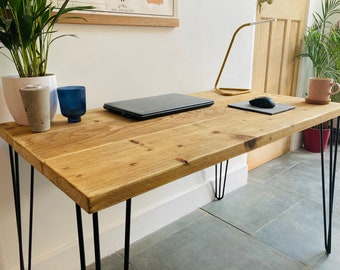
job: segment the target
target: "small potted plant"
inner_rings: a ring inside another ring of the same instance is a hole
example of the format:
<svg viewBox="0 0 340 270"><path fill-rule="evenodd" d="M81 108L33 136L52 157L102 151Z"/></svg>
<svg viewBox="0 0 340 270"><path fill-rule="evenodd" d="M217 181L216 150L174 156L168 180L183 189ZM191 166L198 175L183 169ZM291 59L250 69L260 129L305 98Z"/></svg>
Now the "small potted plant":
<svg viewBox="0 0 340 270"><path fill-rule="evenodd" d="M60 17L73 11L82 11L94 8L90 6L76 6L68 7L69 0L65 0L60 7L55 6L50 0L0 0L0 53L13 62L19 75L3 77L2 80L4 95L8 108L15 121L19 124L28 124L22 101L20 95L19 88L27 85L38 84L49 86L51 91L51 119L55 115L57 106L56 83L56 75L46 73L51 44L56 40L66 35L55 36L56 31L54 27Z"/></svg>
<svg viewBox="0 0 340 270"><path fill-rule="evenodd" d="M340 7L340 0L323 0L321 4L321 12L313 12L313 24L309 27L307 29L303 39L303 52L299 55L302 57L308 58L312 64L314 77L309 79L330 78L335 82L339 82L340 78L340 29L339 25ZM315 139L309 137L311 133L315 134L319 136L319 129L321 125L320 125L311 130L304 131L304 149L314 152L321 152L319 141L319 137ZM328 142L329 134L328 123L321 124L325 131L324 140ZM324 103L313 100L309 103L320 104L326 104L330 101ZM339 94L331 96L332 100L339 99Z"/></svg>

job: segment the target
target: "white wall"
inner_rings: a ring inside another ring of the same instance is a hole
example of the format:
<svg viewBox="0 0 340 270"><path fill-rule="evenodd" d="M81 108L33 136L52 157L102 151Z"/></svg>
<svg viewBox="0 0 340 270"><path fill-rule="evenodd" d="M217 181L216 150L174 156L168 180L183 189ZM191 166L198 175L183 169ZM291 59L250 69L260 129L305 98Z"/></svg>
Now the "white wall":
<svg viewBox="0 0 340 270"><path fill-rule="evenodd" d="M117 26L58 25L59 33L75 33L79 38L68 37L57 41L51 51L48 71L57 75L59 85L81 84L87 86L87 108L101 107L103 102L173 92L187 93L212 89L229 41L233 32L240 24L255 20L256 0L227 1L223 0L179 0L179 9L180 27L176 28ZM39 174L36 180L33 269L79 269L74 203ZM212 170L205 170L143 195L133 200L132 242L150 233L212 200ZM18 261L15 222L7 144L0 140L0 269L18 269ZM249 87L251 83L252 47L253 28L242 30L235 44L230 61L226 67L226 75L221 79L221 83L241 87ZM103 257L121 248L123 243L124 203L100 212L101 245ZM230 190L246 183L247 170L245 156L233 160L230 166ZM28 215L29 165L21 159L22 198L24 227L26 228ZM87 264L93 262L91 217L84 212L84 227L88 259ZM0 76L15 74L14 68L8 60L1 56L0 61ZM0 122L12 121L5 105L0 86ZM28 233L24 228L24 242Z"/></svg>

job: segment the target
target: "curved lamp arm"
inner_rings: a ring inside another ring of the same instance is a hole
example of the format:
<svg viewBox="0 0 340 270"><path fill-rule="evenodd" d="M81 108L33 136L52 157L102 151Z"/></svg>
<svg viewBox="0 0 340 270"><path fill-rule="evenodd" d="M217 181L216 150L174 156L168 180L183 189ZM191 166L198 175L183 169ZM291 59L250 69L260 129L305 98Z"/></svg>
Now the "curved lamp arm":
<svg viewBox="0 0 340 270"><path fill-rule="evenodd" d="M268 23L276 21L276 20L277 19L273 18L272 19L256 21L257 22L246 23L237 28L233 35L228 48L221 67L217 78L214 86L214 90L218 93L224 95L231 95L247 93L251 90L250 89L236 88L220 88L218 87L218 83L220 79L222 73L226 62L230 53L232 46L234 42L235 38L240 30L245 27L259 24Z"/></svg>

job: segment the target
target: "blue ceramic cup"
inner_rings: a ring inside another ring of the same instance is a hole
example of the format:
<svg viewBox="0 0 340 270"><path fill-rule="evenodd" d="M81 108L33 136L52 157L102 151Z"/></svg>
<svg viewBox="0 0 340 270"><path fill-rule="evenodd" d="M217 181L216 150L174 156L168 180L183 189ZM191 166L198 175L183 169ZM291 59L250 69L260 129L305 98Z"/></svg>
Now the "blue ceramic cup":
<svg viewBox="0 0 340 270"><path fill-rule="evenodd" d="M86 113L86 101L85 86L64 86L59 88L58 86L57 91L60 107L61 112L63 116L67 117L69 123L75 123L81 121L81 116Z"/></svg>

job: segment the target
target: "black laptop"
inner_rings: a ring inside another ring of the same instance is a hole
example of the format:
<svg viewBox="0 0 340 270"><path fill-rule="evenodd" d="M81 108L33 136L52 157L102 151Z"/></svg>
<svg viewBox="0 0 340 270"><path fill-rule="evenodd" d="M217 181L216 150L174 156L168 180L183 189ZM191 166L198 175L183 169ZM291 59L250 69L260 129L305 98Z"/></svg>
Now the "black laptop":
<svg viewBox="0 0 340 270"><path fill-rule="evenodd" d="M108 111L122 115L131 118L138 120L144 120L161 116L187 111L210 106L214 104L213 100L186 95L182 94L172 93L173 94L168 94L127 100L105 103L103 107Z"/></svg>

